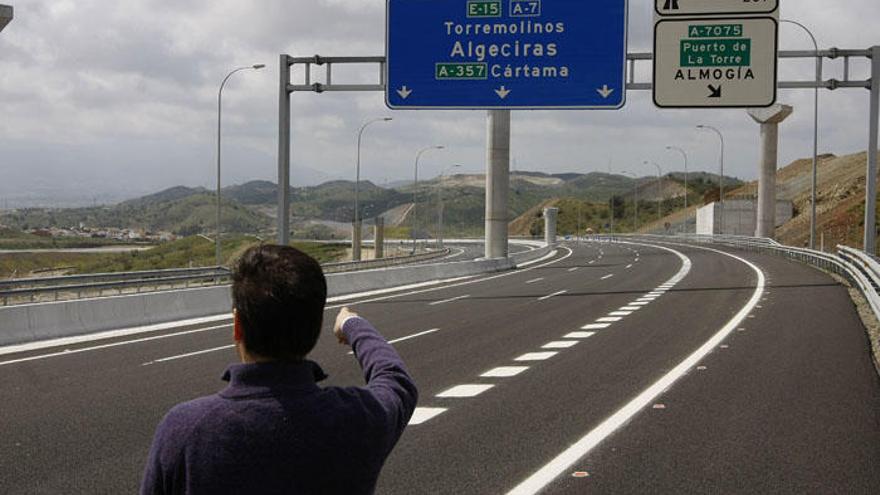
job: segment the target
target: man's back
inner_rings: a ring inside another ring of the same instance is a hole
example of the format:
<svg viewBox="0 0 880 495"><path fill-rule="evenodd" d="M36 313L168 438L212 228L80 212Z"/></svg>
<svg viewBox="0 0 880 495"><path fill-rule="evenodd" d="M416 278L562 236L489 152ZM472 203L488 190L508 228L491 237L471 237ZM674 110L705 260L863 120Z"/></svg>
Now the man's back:
<svg viewBox="0 0 880 495"><path fill-rule="evenodd" d="M363 368L367 384L365 388L321 388L315 383L326 375L311 361L232 365L224 376L231 384L218 394L179 405L170 411L157 430L141 493L221 494L226 493L372 493L382 465L404 429L415 407L417 392L398 355L364 319L356 318L345 323L345 332Z"/></svg>

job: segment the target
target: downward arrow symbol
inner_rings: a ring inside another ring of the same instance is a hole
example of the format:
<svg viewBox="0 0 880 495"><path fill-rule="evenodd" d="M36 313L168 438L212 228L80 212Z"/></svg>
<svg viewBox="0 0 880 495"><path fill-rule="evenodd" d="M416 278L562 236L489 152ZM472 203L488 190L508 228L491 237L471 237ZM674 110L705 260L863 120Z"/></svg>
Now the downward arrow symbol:
<svg viewBox="0 0 880 495"><path fill-rule="evenodd" d="M597 89L597 91L602 97L606 99L615 91L613 88L609 88L607 84L606 84L601 88Z"/></svg>
<svg viewBox="0 0 880 495"><path fill-rule="evenodd" d="M495 90L496 93L502 100L506 98L511 92L510 90L507 90L505 86L503 86L499 89Z"/></svg>
<svg viewBox="0 0 880 495"><path fill-rule="evenodd" d="M397 92L401 98L405 100L406 99L412 94L412 90L408 89L407 86L404 85L402 88L397 90Z"/></svg>

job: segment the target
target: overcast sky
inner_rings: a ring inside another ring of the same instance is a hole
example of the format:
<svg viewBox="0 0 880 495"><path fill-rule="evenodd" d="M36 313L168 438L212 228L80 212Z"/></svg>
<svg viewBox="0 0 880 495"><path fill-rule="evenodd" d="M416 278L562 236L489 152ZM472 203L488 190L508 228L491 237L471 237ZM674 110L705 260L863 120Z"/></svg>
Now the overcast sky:
<svg viewBox="0 0 880 495"><path fill-rule="evenodd" d="M0 0L15 7L15 19L0 35L0 198L55 196L66 201L112 200L176 185L209 186L214 182L217 89L226 72L241 65L267 63L265 71L238 73L224 91L224 185L255 179L276 180L277 119L279 55L383 55L385 2L377 0ZM717 170L718 138L693 129L698 122L720 127L727 139L726 172L744 178L756 177L758 128L742 110L659 110L653 106L649 92L629 92L627 106L621 111L513 112L512 152L518 170L553 172L606 171L610 161L615 172L630 170L645 176L655 172L641 164L645 160L656 160L667 170L682 170L680 157L664 151L666 145L675 144L690 151L693 169ZM462 164L467 172L484 171L485 111L388 111L382 93L301 93L293 95L293 184L302 185L342 178L353 180L357 129L368 118L391 115L395 122L370 127L363 143L363 176L380 184L411 177L416 150L434 144L445 144L449 150L425 155L422 174L432 177L451 164ZM822 47L863 48L880 43L880 1L782 0L782 17L801 21L814 31ZM868 92L858 89L821 92L820 152L843 154L866 149ZM780 91L779 102L795 105L795 114L781 128L780 164L811 154L812 92ZM629 52L649 52L652 36L651 1L630 0ZM811 45L806 35L790 25L781 27L781 49L806 49ZM781 79L811 79L812 61L782 61ZM868 65L863 60L853 65L853 78L868 78ZM826 77L841 77L841 62L826 62ZM371 83L371 73L347 72L349 78ZM644 65L639 78L644 81L650 65Z"/></svg>

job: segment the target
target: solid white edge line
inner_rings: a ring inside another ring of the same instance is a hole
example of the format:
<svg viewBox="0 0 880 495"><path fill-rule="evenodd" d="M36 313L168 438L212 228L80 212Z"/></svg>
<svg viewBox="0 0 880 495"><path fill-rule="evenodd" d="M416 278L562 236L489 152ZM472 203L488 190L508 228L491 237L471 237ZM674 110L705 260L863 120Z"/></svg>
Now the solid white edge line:
<svg viewBox="0 0 880 495"><path fill-rule="evenodd" d="M143 363L142 366L146 366L158 363L166 362L209 353L229 349L236 346L233 344L222 346L204 350L192 352L184 354L157 359L153 361Z"/></svg>
<svg viewBox="0 0 880 495"><path fill-rule="evenodd" d="M0 347L0 356L4 355L72 345L100 340L104 340L140 334L156 332L180 327L210 323L232 319L231 313L152 325L115 330L86 335L61 338L30 343Z"/></svg>
<svg viewBox="0 0 880 495"><path fill-rule="evenodd" d="M226 328L232 328L231 324L195 329L171 334L167 334L137 339L106 344L78 349L61 351L0 362L0 366L8 365L62 356L66 356L91 351L138 343L146 342L197 333L216 330Z"/></svg>
<svg viewBox="0 0 880 495"><path fill-rule="evenodd" d="M407 336L396 339L391 340L386 343L390 344L394 344L408 340L420 337L426 335L434 333L440 330L439 328L436 328L421 332ZM353 355L353 351L350 351L346 354Z"/></svg>
<svg viewBox="0 0 880 495"><path fill-rule="evenodd" d="M453 302L471 297L470 295L464 295L456 297L439 301L436 301L428 304L432 306Z"/></svg>
<svg viewBox="0 0 880 495"><path fill-rule="evenodd" d="M543 257L538 259L523 263L517 265L518 268L526 267L544 261L553 257L557 255L558 250L554 250L549 253ZM569 248L564 248L567 249Z"/></svg>
<svg viewBox="0 0 880 495"><path fill-rule="evenodd" d="M541 301L547 300L556 296L562 295L567 293L567 290L562 290L537 299Z"/></svg>
<svg viewBox="0 0 880 495"><path fill-rule="evenodd" d="M537 493L544 488L603 441L629 421L644 408L653 403L656 398L671 387L682 377L710 353L734 331L760 302L765 286L765 276L757 266L745 259L732 254L710 248L698 247L700 249L711 251L733 258L749 266L757 275L756 289L751 298L739 312L711 338L682 362L579 440L510 491L507 495L529 495Z"/></svg>

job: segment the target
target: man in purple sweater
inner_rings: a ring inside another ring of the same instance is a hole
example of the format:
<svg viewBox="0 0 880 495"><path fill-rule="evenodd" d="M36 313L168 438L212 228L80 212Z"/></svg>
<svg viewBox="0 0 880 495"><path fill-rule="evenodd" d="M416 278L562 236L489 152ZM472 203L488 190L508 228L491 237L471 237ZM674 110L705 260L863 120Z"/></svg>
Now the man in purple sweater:
<svg viewBox="0 0 880 495"><path fill-rule="evenodd" d="M335 321L334 332L340 344L350 345L363 370L367 385L362 388L320 387L315 383L327 377L316 363L304 359L318 341L326 300L326 281L318 262L292 247L268 246L251 247L241 258L233 273L234 339L242 364L231 365L222 378L230 383L222 392L178 405L172 409L158 426L148 459L141 488L141 494L372 494L383 463L403 432L417 404L417 390L399 355L367 321L343 307Z"/></svg>

